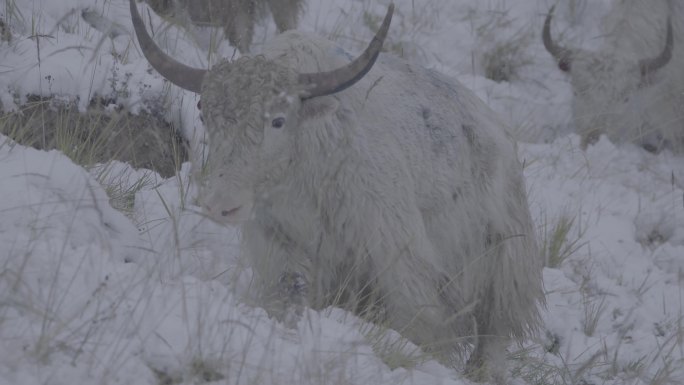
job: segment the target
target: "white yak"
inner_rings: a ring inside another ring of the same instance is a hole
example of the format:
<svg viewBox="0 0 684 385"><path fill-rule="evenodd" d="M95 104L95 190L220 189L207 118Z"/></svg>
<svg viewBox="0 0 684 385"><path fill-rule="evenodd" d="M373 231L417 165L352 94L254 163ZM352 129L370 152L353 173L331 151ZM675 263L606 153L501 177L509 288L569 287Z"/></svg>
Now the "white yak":
<svg viewBox="0 0 684 385"><path fill-rule="evenodd" d="M539 305L544 302L541 277L542 263L529 210L521 165L505 124L476 96L457 81L380 52L395 7L391 5L379 31L364 53L354 59L327 39L292 31L278 36L263 47L263 54L219 63L208 71L184 66L161 51L149 37L132 0L131 9L138 40L150 64L166 78L187 90L201 93L201 109L210 142L207 168L202 179L200 201L208 216L221 223L241 226L243 255L255 272L255 286L262 304L271 315L286 321L304 305L319 309L334 304L392 328L450 365L460 367L460 356L473 348L465 368L472 378L505 382L505 350L511 339L525 339L540 326Z"/></svg>
<svg viewBox="0 0 684 385"><path fill-rule="evenodd" d="M577 132L582 136L583 147L594 142L602 133L615 142L632 142L654 153L666 147L676 152L684 152L684 51L684 4L662 0L645 1L641 0L618 0L604 19L604 42L601 49L595 52L575 47L566 47L554 41L551 32L553 7L547 15L543 30L543 41L545 46L558 62L559 68L569 73L574 94L572 103L573 117Z"/></svg>

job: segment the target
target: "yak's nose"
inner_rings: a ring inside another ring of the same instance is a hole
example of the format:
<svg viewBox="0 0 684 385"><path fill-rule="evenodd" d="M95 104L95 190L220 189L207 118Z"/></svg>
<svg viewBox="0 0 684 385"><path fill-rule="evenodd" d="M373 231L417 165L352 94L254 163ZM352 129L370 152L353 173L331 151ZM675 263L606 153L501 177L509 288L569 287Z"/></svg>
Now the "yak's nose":
<svg viewBox="0 0 684 385"><path fill-rule="evenodd" d="M239 222L245 220L246 209L244 205L240 205L235 207L224 208L220 207L213 207L206 204L202 206L204 210L214 221L226 223L234 223Z"/></svg>
<svg viewBox="0 0 684 385"><path fill-rule="evenodd" d="M237 206L237 207L230 209L221 211L221 216L225 217L229 217L233 216L238 213L242 206Z"/></svg>

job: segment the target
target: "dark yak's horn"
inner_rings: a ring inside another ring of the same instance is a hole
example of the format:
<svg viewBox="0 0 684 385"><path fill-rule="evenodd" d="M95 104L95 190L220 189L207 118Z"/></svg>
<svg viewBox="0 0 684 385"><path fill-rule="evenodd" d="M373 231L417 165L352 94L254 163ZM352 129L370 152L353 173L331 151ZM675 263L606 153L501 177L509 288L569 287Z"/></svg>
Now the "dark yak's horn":
<svg viewBox="0 0 684 385"><path fill-rule="evenodd" d="M673 34L673 29L670 17L668 15L666 38L666 43L662 52L655 58L644 59L639 62L641 72L642 76L652 73L662 68L669 63L672 57L672 53L674 41Z"/></svg>
<svg viewBox="0 0 684 385"><path fill-rule="evenodd" d="M572 59L572 51L556 44L551 37L550 27L555 5L550 8L550 9L546 17L542 33L543 43L546 49L557 61L560 69L566 72L570 70Z"/></svg>
<svg viewBox="0 0 684 385"><path fill-rule="evenodd" d="M163 52L154 42L146 30L142 19L135 4L135 0L130 0L130 10L134 27L139 44L144 55L155 70L156 70L165 78L181 88L198 93L200 93L203 78L207 71L190 67L178 62Z"/></svg>
<svg viewBox="0 0 684 385"><path fill-rule="evenodd" d="M305 87L305 93L302 97L303 100L315 97L337 93L353 85L367 74L374 64L380 52L388 31L394 9L394 4L390 3L385 17L381 26L373 39L364 52L352 62L340 68L330 71L302 74L299 75L299 83Z"/></svg>

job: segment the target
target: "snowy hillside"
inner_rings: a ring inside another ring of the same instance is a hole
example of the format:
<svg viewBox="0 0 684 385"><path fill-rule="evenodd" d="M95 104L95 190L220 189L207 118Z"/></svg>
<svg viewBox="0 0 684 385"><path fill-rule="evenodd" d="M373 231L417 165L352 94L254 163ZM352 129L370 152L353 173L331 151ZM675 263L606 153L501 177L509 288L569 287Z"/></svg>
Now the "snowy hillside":
<svg viewBox="0 0 684 385"><path fill-rule="evenodd" d="M238 262L238 231L209 222L195 203L196 189L190 182L190 163L185 163L176 177L167 178L117 162L85 169L57 150L40 151L0 137L0 384L470 384L463 374L439 364L391 331L381 329L337 308L307 312L294 330L272 320L249 297L250 272ZM614 145L604 138L584 151L573 131L570 113L571 87L541 43L540 31L550 0L396 0L397 13L385 46L389 51L459 79L506 119L518 139L534 219L548 259L543 277L547 299L542 334L521 346L509 345L509 370L515 384L566 384L651 385L684 384L684 157L665 152L655 155L631 145ZM168 84L144 61L132 33L127 0L0 0L0 17L12 38L0 40L0 101L3 112L19 110L31 95L75 101L83 111L94 96L108 97L124 109L160 111L192 138L195 162L202 159L197 97ZM388 1L309 0L300 28L327 36L351 52L359 52L385 11ZM158 41L169 53L191 65L202 67L239 54L210 29L183 30L168 24L139 4ZM588 48L595 47L599 21L609 8L610 0L577 0L557 9L559 28L567 29L566 38ZM256 31L254 50L276 32L269 18ZM516 66L501 71L492 52L499 52Z"/></svg>

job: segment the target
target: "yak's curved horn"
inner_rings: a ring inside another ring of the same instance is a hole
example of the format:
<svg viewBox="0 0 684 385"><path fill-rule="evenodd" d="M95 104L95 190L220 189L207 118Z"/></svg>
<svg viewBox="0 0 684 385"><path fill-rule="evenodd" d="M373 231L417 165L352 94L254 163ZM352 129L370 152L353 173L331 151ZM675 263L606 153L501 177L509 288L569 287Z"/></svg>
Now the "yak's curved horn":
<svg viewBox="0 0 684 385"><path fill-rule="evenodd" d="M564 47L557 45L553 40L551 36L550 27L555 5L550 8L550 9L546 17L542 35L543 43L546 49L557 61L560 69L566 72L570 70L572 59L572 51Z"/></svg>
<svg viewBox="0 0 684 385"><path fill-rule="evenodd" d="M207 71L202 69L198 69L187 66L175 60L163 52L154 42L146 30L142 19L135 4L135 0L130 0L130 10L134 27L139 44L144 55L155 70L156 70L165 78L180 87L193 92L200 93L203 78Z"/></svg>
<svg viewBox="0 0 684 385"><path fill-rule="evenodd" d="M664 67L671 61L674 41L673 34L673 29L670 17L668 16L666 38L666 43L664 49L657 57L641 60L639 63L642 76L652 73Z"/></svg>
<svg viewBox="0 0 684 385"><path fill-rule="evenodd" d="M340 68L330 71L302 74L299 75L299 83L305 87L305 92L302 98L303 100L315 97L337 93L353 85L367 74L374 64L380 52L388 31L391 21L394 9L394 4L390 3L383 22L375 36L364 52L352 62Z"/></svg>

